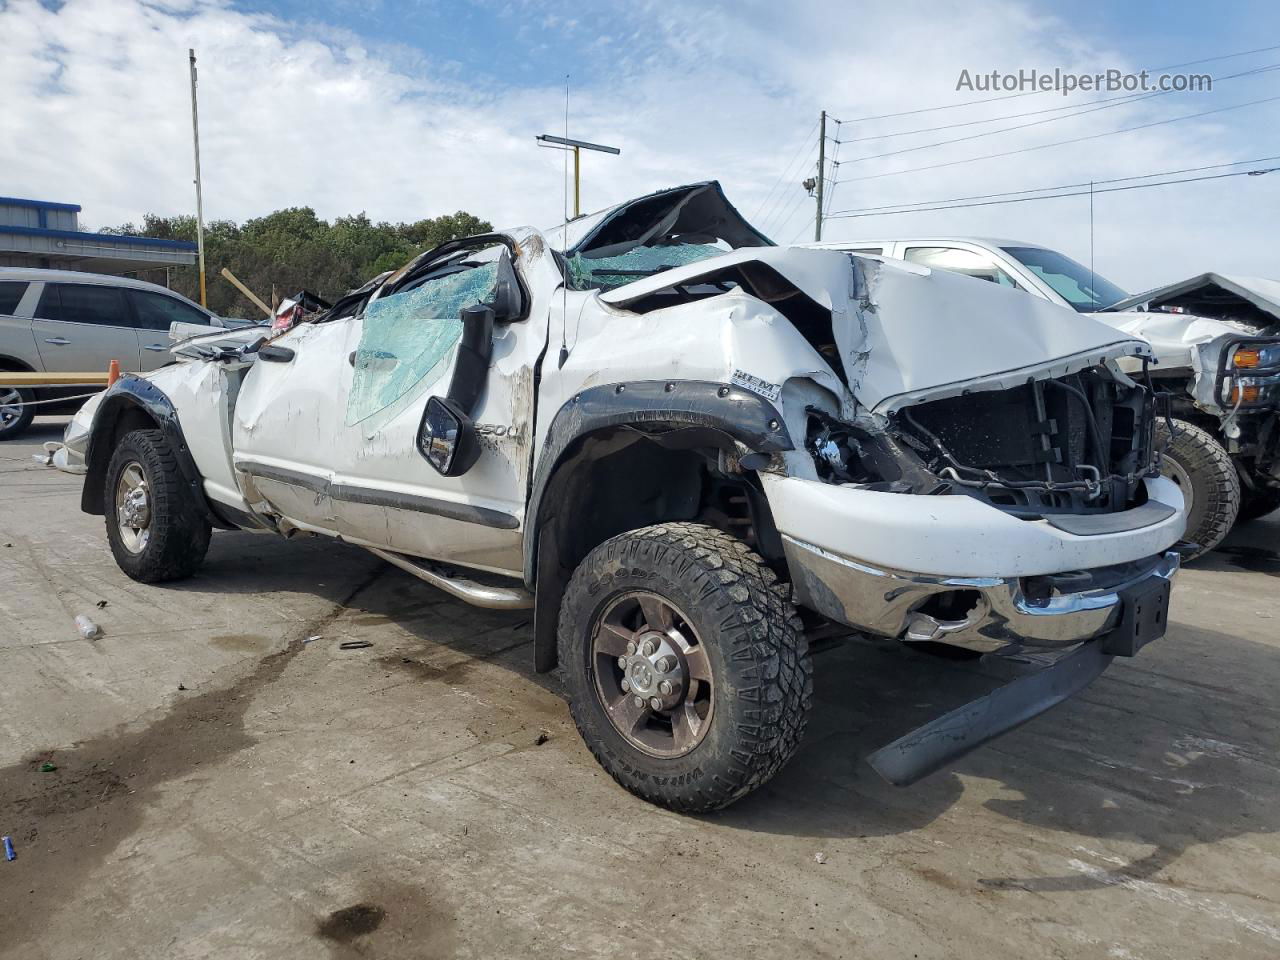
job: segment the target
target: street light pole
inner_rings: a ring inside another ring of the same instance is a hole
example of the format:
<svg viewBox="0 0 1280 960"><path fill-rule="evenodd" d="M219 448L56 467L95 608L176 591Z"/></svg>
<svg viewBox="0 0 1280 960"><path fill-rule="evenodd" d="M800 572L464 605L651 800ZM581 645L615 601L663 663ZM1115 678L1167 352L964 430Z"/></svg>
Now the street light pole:
<svg viewBox="0 0 1280 960"><path fill-rule="evenodd" d="M200 158L196 85L197 79L196 59L193 48L189 48L189 56L195 175L195 183L197 207L197 234L200 304L207 307L206 280Z"/></svg>
<svg viewBox="0 0 1280 960"><path fill-rule="evenodd" d="M580 187L580 151L586 149L616 155L620 154L620 148L560 137L546 134L534 137L540 146L572 150L574 161L574 218L581 216Z"/></svg>

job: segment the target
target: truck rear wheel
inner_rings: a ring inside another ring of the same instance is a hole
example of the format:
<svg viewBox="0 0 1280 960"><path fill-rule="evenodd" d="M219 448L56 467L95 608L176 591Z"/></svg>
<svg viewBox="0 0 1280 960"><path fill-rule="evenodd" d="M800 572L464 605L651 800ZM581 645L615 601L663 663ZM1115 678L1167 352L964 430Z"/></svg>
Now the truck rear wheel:
<svg viewBox="0 0 1280 960"><path fill-rule="evenodd" d="M1158 421L1156 425L1156 443L1164 446L1162 474L1178 484L1186 501L1188 516L1185 539L1197 544L1197 550L1186 559L1195 559L1215 548L1226 536L1235 522L1241 503L1240 480L1228 453L1212 434L1188 422L1174 420L1175 434L1171 437L1166 422Z"/></svg>
<svg viewBox="0 0 1280 960"><path fill-rule="evenodd" d="M116 448L107 467L103 502L108 540L118 566L132 579L148 584L190 577L202 564L210 542L211 526L198 512L188 492L171 447L161 431L152 429L129 432Z"/></svg>
<svg viewBox="0 0 1280 960"><path fill-rule="evenodd" d="M1280 508L1280 488L1272 487L1256 487L1252 489L1242 487L1242 498L1237 523L1243 523L1262 518Z"/></svg>
<svg viewBox="0 0 1280 960"><path fill-rule="evenodd" d="M620 785L646 800L680 812L704 812L724 807L772 778L796 750L803 735L812 698L812 666L802 626L786 592L760 558L742 542L714 528L692 523L666 523L628 532L597 546L576 569L562 600L558 630L559 662L576 726L593 755Z"/></svg>

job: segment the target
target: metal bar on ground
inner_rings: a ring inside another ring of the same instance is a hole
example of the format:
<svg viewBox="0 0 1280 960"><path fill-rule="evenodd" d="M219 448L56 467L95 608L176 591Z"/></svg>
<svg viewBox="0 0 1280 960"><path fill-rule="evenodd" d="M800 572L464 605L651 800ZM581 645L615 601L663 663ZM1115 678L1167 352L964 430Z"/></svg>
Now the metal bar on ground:
<svg viewBox="0 0 1280 960"><path fill-rule="evenodd" d="M108 386L109 373L104 372L58 372L0 371L0 386L35 387L70 386Z"/></svg>

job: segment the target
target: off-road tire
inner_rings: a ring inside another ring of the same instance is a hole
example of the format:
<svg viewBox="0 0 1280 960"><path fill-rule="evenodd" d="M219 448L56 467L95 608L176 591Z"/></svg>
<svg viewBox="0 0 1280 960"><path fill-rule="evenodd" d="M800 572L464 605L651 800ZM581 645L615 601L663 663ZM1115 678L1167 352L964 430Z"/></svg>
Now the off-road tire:
<svg viewBox="0 0 1280 960"><path fill-rule="evenodd" d="M108 540L117 564L130 578L143 583L156 583L184 579L195 573L203 562L210 542L211 526L200 514L187 488L171 446L160 430L148 429L129 432L115 448L106 472L103 500ZM140 552L134 553L124 545L117 515L116 492L120 475L133 462L140 464L148 485L151 509L150 539Z"/></svg>
<svg viewBox="0 0 1280 960"><path fill-rule="evenodd" d="M1174 462L1190 484L1189 498L1190 508L1184 538L1198 547L1184 559L1195 559L1215 548L1226 536L1235 522L1241 505L1241 485L1235 466L1223 446L1212 434L1188 422L1173 420L1175 432L1171 438L1166 422L1158 421L1156 425L1156 444L1163 447L1165 458ZM1178 469L1167 463L1161 472L1182 484Z"/></svg>
<svg viewBox="0 0 1280 960"><path fill-rule="evenodd" d="M36 407L29 405L37 398L33 390L17 387L16 392L24 405L16 419L12 420L7 423L0 421L0 441L6 441L14 439L27 430L35 416ZM7 388L0 387L0 394L9 392Z"/></svg>
<svg viewBox="0 0 1280 960"><path fill-rule="evenodd" d="M1242 496L1237 523L1246 523L1266 516L1280 508L1280 488L1270 487L1258 487L1252 489L1242 486Z"/></svg>
<svg viewBox="0 0 1280 960"><path fill-rule="evenodd" d="M558 624L559 669L578 731L597 760L620 785L645 800L679 812L698 813L722 808L770 780L796 751L803 737L812 700L812 664L801 622L790 600L790 591L746 544L715 528L693 523L664 523L624 533L597 546L576 569L563 597ZM636 589L656 593L677 606L698 633L711 665L713 706L706 735L688 754L674 758L656 758L635 747L612 725L596 693L591 631L597 617L614 598Z"/></svg>

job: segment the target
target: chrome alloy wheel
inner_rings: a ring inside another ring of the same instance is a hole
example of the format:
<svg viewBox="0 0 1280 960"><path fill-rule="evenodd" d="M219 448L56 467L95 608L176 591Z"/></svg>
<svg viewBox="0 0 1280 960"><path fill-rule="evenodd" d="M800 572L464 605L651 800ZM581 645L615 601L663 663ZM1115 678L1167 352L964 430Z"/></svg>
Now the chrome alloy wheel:
<svg viewBox="0 0 1280 960"><path fill-rule="evenodd" d="M118 526L122 544L132 553L143 553L150 539L152 516L150 494L143 468L138 461L129 461L122 470L116 485L115 500Z"/></svg>
<svg viewBox="0 0 1280 960"><path fill-rule="evenodd" d="M0 427L5 427L17 421L22 414L24 409L22 397L17 388L3 386L0 390Z"/></svg>
<svg viewBox="0 0 1280 960"><path fill-rule="evenodd" d="M655 593L637 590L615 598L592 624L592 664L596 693L612 725L628 742L646 754L661 758L676 758L691 752L703 739L710 727L712 708L712 676L710 662L697 632L679 609Z"/></svg>

